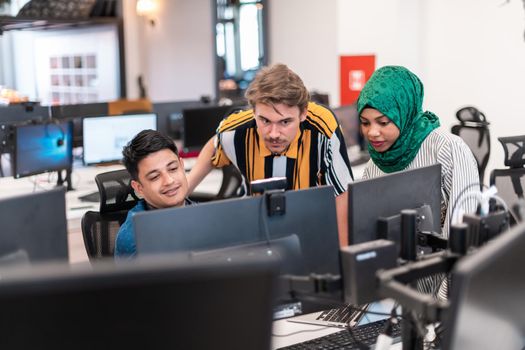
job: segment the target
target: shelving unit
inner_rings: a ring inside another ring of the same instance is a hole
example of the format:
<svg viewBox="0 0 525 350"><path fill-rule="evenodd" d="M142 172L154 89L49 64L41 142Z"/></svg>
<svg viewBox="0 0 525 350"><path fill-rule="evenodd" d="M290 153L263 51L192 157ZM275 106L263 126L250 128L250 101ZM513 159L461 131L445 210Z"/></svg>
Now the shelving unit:
<svg viewBox="0 0 525 350"><path fill-rule="evenodd" d="M94 17L78 19L51 19L29 18L25 18L9 16L0 16L0 33L13 30L34 30L57 29L61 29L73 27L98 25L109 24L120 24L123 20L118 17Z"/></svg>

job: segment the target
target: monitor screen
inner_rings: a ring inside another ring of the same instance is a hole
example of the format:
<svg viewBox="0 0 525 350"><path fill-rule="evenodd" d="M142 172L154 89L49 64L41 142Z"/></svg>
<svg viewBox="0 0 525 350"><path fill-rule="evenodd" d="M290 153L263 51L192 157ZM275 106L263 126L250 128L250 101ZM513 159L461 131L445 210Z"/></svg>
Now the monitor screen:
<svg viewBox="0 0 525 350"><path fill-rule="evenodd" d="M359 150L367 152L367 142L360 130L360 125L359 116L357 112L357 108L356 104L350 104L337 107L332 109L336 117L340 124L347 147L356 146Z"/></svg>
<svg viewBox="0 0 525 350"><path fill-rule="evenodd" d="M199 100L190 100L186 101L181 101L167 102L153 103L153 112L157 114L158 118L158 130L169 136L175 140L182 140L183 125L182 124L182 111L183 109L203 107L204 103Z"/></svg>
<svg viewBox="0 0 525 350"><path fill-rule="evenodd" d="M108 103L86 103L88 104L63 105L51 106L51 116L53 119L64 120L71 120L73 123L73 147L83 147L82 138L83 134L82 127L82 118L92 116L101 116L108 115Z"/></svg>
<svg viewBox="0 0 525 350"><path fill-rule="evenodd" d="M41 266L29 271L2 271L2 282L0 286L0 325L3 333L0 342L3 349L198 349L266 350L270 348L272 295L275 284L275 267L253 261L241 264L215 265L175 265L171 262L157 261L115 266L108 263L91 267L78 266L74 269L54 266Z"/></svg>
<svg viewBox="0 0 525 350"><path fill-rule="evenodd" d="M119 161L122 159L122 149L136 135L141 131L147 129L157 130L157 116L153 113L145 114L123 115L113 116L93 117L83 118L83 160L86 165Z"/></svg>
<svg viewBox="0 0 525 350"><path fill-rule="evenodd" d="M444 349L523 349L525 345L525 304L522 299L525 289L525 254L525 225L522 224L492 240L471 255L461 259L452 271L452 277L450 307L445 327Z"/></svg>
<svg viewBox="0 0 525 350"><path fill-rule="evenodd" d="M188 152L199 151L216 132L216 130L222 120L232 108L232 106L214 106L210 107L206 107L186 109L182 110L183 126L183 142L184 152Z"/></svg>
<svg viewBox="0 0 525 350"><path fill-rule="evenodd" d="M14 177L18 178L46 172L72 168L72 123L68 122L62 123L51 123L24 125L17 126L15 133L14 172Z"/></svg>
<svg viewBox="0 0 525 350"><path fill-rule="evenodd" d="M255 252L253 244L261 241L265 247L271 246L283 251L283 255L292 253L293 257L285 256L283 260L293 265L283 266L283 272L306 276L310 273L340 275L339 242L333 188L329 186L324 186L296 191L284 192L285 211L283 215L269 216L262 196L232 199L205 203L199 205L150 211L139 213L133 217L138 256L163 253L180 253L190 258L197 257L199 252L241 245L247 246L247 252ZM219 254L209 253L220 259L229 259L228 251L223 250ZM340 294L335 298L342 298ZM238 250L232 249L236 254Z"/></svg>
<svg viewBox="0 0 525 350"><path fill-rule="evenodd" d="M65 187L58 187L51 190L32 193L0 200L0 258L22 256L26 256L30 262L35 263L47 261L68 261L68 248L67 227L65 203Z"/></svg>
<svg viewBox="0 0 525 350"><path fill-rule="evenodd" d="M400 243L400 211L406 209L414 209L426 212L426 219L420 223L433 232L441 232L440 212L441 204L441 164L398 172L371 179L356 181L348 185L348 220L349 240L350 244L362 243L382 238L389 239Z"/></svg>

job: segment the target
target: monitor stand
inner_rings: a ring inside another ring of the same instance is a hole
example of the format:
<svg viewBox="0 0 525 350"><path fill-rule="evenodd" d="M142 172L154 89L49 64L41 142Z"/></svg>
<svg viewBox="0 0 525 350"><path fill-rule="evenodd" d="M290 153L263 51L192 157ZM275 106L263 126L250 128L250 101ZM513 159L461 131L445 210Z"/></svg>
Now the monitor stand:
<svg viewBox="0 0 525 350"><path fill-rule="evenodd" d="M63 177L62 170L58 170L57 186L63 186L65 181L66 183L67 181L66 190L66 191L70 191L74 190L73 186L72 185L72 169L66 169L66 175L64 179Z"/></svg>

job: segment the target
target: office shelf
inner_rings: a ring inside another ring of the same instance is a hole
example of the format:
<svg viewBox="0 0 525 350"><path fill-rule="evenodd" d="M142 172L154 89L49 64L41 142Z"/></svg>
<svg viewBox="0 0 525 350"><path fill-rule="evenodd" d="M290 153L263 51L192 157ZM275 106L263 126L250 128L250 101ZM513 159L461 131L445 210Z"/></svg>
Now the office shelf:
<svg viewBox="0 0 525 350"><path fill-rule="evenodd" d="M71 27L88 26L119 23L121 19L117 17L93 17L78 19L52 19L32 18L28 18L8 16L0 16L0 34L6 31L15 30L33 30L56 29L62 29Z"/></svg>

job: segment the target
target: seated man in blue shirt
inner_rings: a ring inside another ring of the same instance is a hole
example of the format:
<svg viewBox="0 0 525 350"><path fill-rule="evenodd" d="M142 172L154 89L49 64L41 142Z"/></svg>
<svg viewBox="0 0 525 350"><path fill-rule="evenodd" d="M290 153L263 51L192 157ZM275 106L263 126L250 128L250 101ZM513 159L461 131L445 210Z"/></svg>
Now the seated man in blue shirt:
<svg viewBox="0 0 525 350"><path fill-rule="evenodd" d="M172 139L154 130L144 130L135 136L123 149L123 162L131 177L131 185L136 193L143 198L136 206L129 211L126 219L117 234L114 254L116 259L133 257L136 253L136 248L132 217L134 213L152 209L183 206L191 203L186 197L188 193L188 185L182 159L178 155L178 150Z"/></svg>

